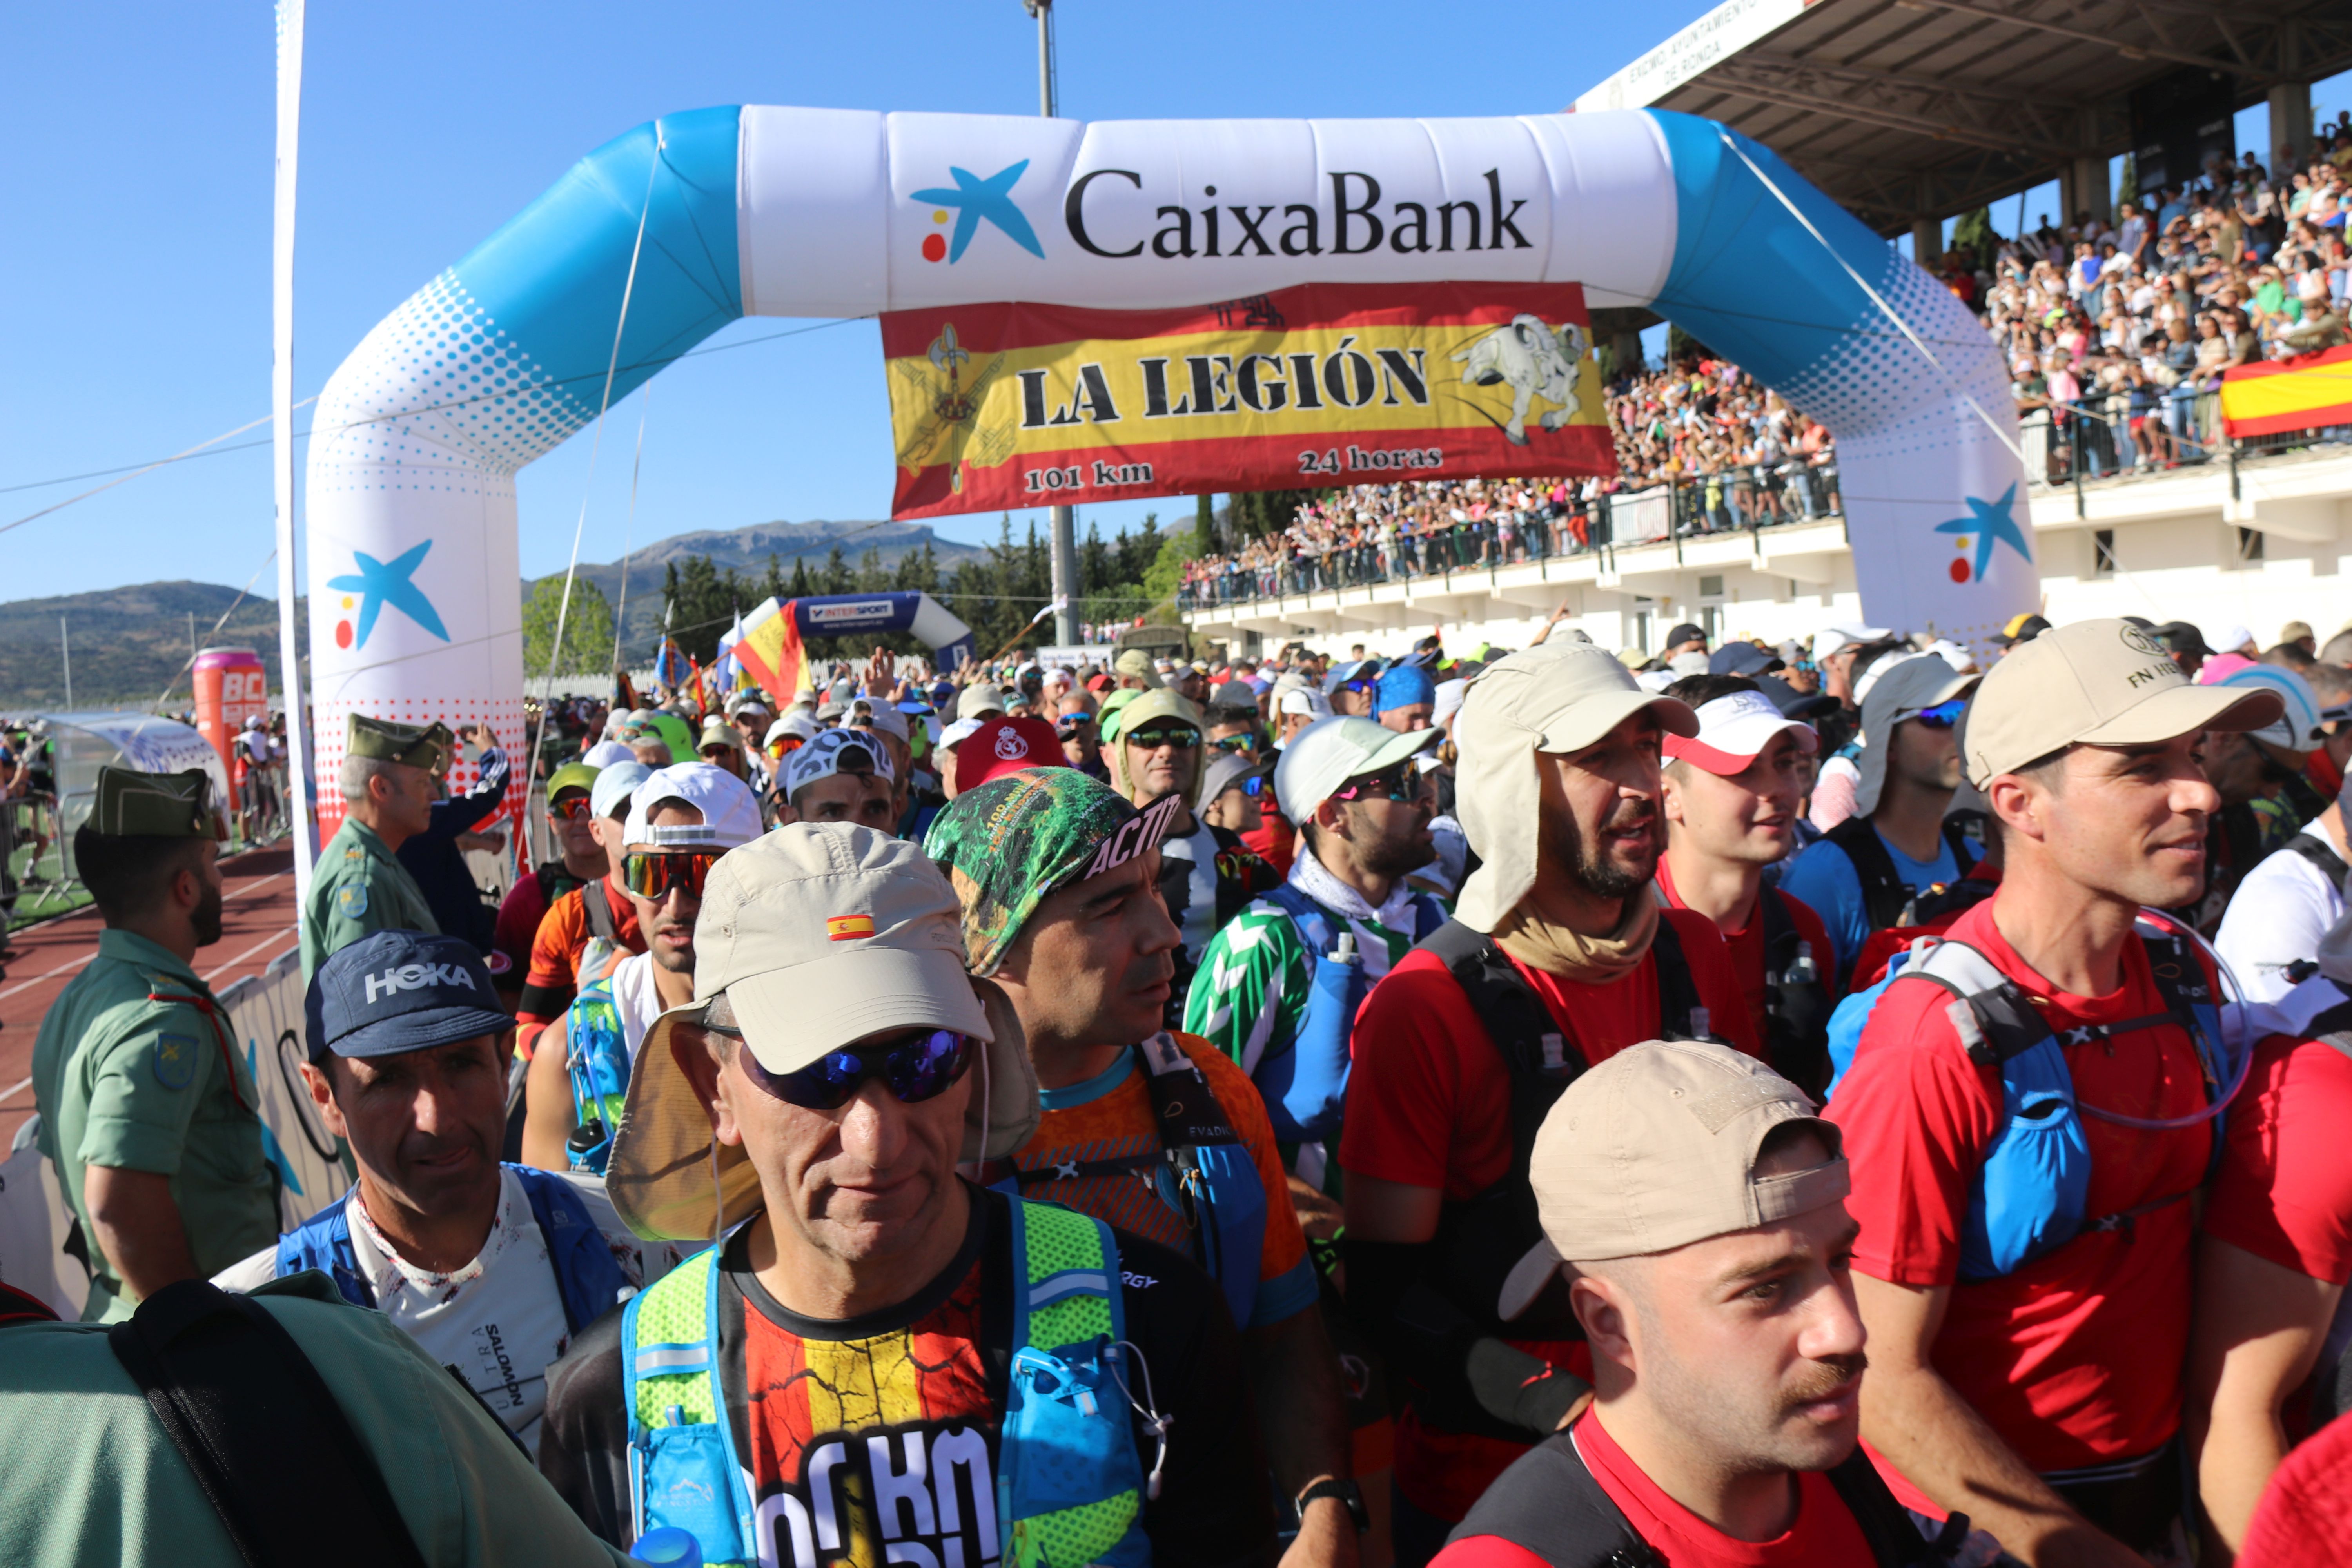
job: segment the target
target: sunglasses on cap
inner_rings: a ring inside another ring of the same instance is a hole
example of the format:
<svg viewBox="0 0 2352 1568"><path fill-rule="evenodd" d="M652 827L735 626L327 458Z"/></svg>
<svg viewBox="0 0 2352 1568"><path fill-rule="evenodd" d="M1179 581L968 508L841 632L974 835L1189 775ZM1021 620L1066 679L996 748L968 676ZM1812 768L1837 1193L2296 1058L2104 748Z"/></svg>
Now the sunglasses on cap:
<svg viewBox="0 0 2352 1568"><path fill-rule="evenodd" d="M1198 730L1189 725L1164 725L1142 728L1128 733L1126 739L1132 745L1147 750L1155 750L1165 747L1180 750L1192 749L1200 744L1201 735Z"/></svg>
<svg viewBox="0 0 2352 1568"><path fill-rule="evenodd" d="M747 1049L738 1054L747 1077L764 1092L794 1107L819 1111L835 1110L854 1099L869 1078L878 1077L902 1104L919 1104L938 1097L966 1075L977 1046L973 1037L950 1029L919 1029L868 1044L835 1049L807 1067L786 1073L772 1073ZM740 1031L710 1025L712 1031L741 1039Z"/></svg>
<svg viewBox="0 0 2352 1568"><path fill-rule="evenodd" d="M1418 781L1413 775L1412 763L1409 759L1385 769L1352 779L1332 792L1331 798L1342 802L1383 798L1402 803L1418 798Z"/></svg>
<svg viewBox="0 0 2352 1568"><path fill-rule="evenodd" d="M589 818L593 811L591 797L586 793L569 793L549 805L550 816L565 821L572 821Z"/></svg>
<svg viewBox="0 0 2352 1568"><path fill-rule="evenodd" d="M1965 699L1953 699L1937 706L1921 710L1912 717L1915 721L1932 729L1948 729L1957 724L1965 711L1967 703Z"/></svg>
<svg viewBox="0 0 2352 1568"><path fill-rule="evenodd" d="M653 853L637 852L625 855L621 865L623 887L631 894L658 903L677 889L698 900L702 896L708 874L722 853L715 850Z"/></svg>

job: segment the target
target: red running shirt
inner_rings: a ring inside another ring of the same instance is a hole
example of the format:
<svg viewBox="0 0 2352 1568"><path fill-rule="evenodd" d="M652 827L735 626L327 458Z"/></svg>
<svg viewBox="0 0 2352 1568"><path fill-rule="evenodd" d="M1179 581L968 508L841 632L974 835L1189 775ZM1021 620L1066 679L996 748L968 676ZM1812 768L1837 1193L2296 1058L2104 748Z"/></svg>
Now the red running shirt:
<svg viewBox="0 0 2352 1568"><path fill-rule="evenodd" d="M1351 1042L1353 1062L1339 1160L1347 1171L1403 1184L1439 1189L1447 1200L1469 1199L1509 1172L1509 1077L1500 1056L1459 986L1438 958L1416 948L1374 986L1358 1015ZM1537 993L1568 1044L1591 1066L1657 1036L1659 1021L1655 959L1647 955L1633 972L1607 986L1584 985L1512 962ZM1456 1520L1528 1445L1423 1426L1409 1408L1398 1423L1394 1474L1399 1489L1415 1506L1445 1520ZM1710 921L1686 910L1664 910L1660 918L1674 926L1715 1033L1750 1056L1762 1054L1723 943ZM1589 1379L1589 1353L1581 1342L1513 1342Z"/></svg>
<svg viewBox="0 0 2352 1568"><path fill-rule="evenodd" d="M1874 1560L1859 1525L1824 1472L1800 1472L1798 1515L1787 1532L1766 1542L1748 1542L1727 1535L1685 1508L1655 1485L1620 1447L1593 1415L1586 1415L1574 1426L1574 1441L1592 1475L1637 1534L1671 1568L1874 1568ZM1550 1568L1546 1560L1517 1545L1492 1536L1474 1536L1448 1545L1433 1562L1433 1568Z"/></svg>
<svg viewBox="0 0 2352 1568"><path fill-rule="evenodd" d="M1851 1067L1825 1114L1842 1128L1853 1178L1848 1206L1862 1227L1854 1267L1874 1278L1916 1288L1952 1287L1944 1325L1931 1352L1935 1367L2031 1468L2045 1473L2148 1454L2178 1429L2189 1310L2191 1204L2172 1202L2113 1232L2088 1233L2000 1279L1956 1284L1971 1189L2001 1124L1999 1070L1970 1063L1945 1012L1952 997L1932 983L1897 977L1873 1010ZM2135 1118L2189 1115L2206 1103L2201 1069L2188 1031L2168 1022L2065 1048L2078 1101ZM2092 1162L2086 1215L2108 1215L2195 1188L2208 1167L2210 1125L2150 1132L2084 1117ZM2163 1014L2144 945L2127 942L2119 988L2099 998L2061 994L2015 953L1993 921L1999 896L1963 913L1948 929L2024 989L2054 1031ZM1896 1494L1916 1508L1925 1501L1898 1484Z"/></svg>
<svg viewBox="0 0 2352 1568"><path fill-rule="evenodd" d="M2352 1282L2352 1058L2328 1044L2273 1035L2257 1046L2246 1083L2228 1112L2221 1167L2201 1225L2206 1233L2278 1266L2337 1286Z"/></svg>

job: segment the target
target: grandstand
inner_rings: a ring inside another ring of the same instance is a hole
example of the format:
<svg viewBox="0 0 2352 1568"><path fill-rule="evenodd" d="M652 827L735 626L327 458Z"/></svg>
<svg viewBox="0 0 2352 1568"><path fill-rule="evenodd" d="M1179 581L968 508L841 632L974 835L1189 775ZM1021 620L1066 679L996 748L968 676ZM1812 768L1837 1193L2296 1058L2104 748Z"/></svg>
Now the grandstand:
<svg viewBox="0 0 2352 1568"><path fill-rule="evenodd" d="M2260 627L2306 616L2352 552L2352 430L2338 426L2232 440L2218 416L2222 371L2347 342L2352 266L2342 237L2352 202L2352 125L2315 125L2311 84L2352 66L2352 9L2323 0L1730 0L1578 98L1574 110L1660 107L1719 119L1766 144L1932 271L1977 312L2012 368L2048 614L2218 617ZM1180 607L1197 630L1242 652L1288 640L1400 653L1433 624L1469 642L1521 647L1558 605L1599 643L1645 647L1676 621L1778 640L1859 615L1830 434L1696 344L1668 365L1643 364L1640 334L1656 317L1625 309L1595 310L1622 477L1619 480L1360 487L1303 511L1285 533L1227 546L1192 569ZM2231 116L2255 102L2269 107L2269 147L2237 149ZM1948 219L1992 206L1993 225L1944 253ZM2023 213L2020 194L2056 180L2056 214ZM2110 201L2126 153L2133 185Z"/></svg>

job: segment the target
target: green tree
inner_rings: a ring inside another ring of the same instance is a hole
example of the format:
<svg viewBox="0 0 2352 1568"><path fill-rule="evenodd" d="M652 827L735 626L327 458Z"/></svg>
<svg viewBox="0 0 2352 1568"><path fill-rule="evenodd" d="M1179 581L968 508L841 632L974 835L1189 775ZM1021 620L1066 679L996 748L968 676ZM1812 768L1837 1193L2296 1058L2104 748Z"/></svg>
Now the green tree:
<svg viewBox="0 0 2352 1568"><path fill-rule="evenodd" d="M1239 493L1230 496L1221 523L1204 534L1199 519L1192 531L1197 538L1216 539L1221 533L1226 549L1290 527L1300 507L1321 500L1332 493L1328 489L1307 489ZM1207 545L1195 548L1196 555Z"/></svg>
<svg viewBox="0 0 2352 1568"><path fill-rule="evenodd" d="M611 662L614 631L611 606L597 585L583 577L572 580L569 612L563 615L563 652L554 669L559 676L604 672ZM564 578L558 576L541 579L522 609L525 680L542 679L549 671L564 592Z"/></svg>

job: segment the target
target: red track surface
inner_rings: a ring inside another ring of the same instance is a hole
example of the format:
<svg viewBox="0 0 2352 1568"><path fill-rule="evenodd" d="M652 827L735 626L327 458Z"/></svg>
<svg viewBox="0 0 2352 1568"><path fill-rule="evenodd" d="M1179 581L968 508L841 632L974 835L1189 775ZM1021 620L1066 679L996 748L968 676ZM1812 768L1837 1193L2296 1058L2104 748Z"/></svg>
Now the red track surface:
<svg viewBox="0 0 2352 1568"><path fill-rule="evenodd" d="M0 982L0 1150L33 1110L30 1060L41 1019L75 973L95 955L101 923L94 907L14 933L12 941L18 955L6 960L7 979ZM225 898L222 939L196 954L196 971L215 992L237 979L257 973L298 941L290 847L252 851L224 861Z"/></svg>

